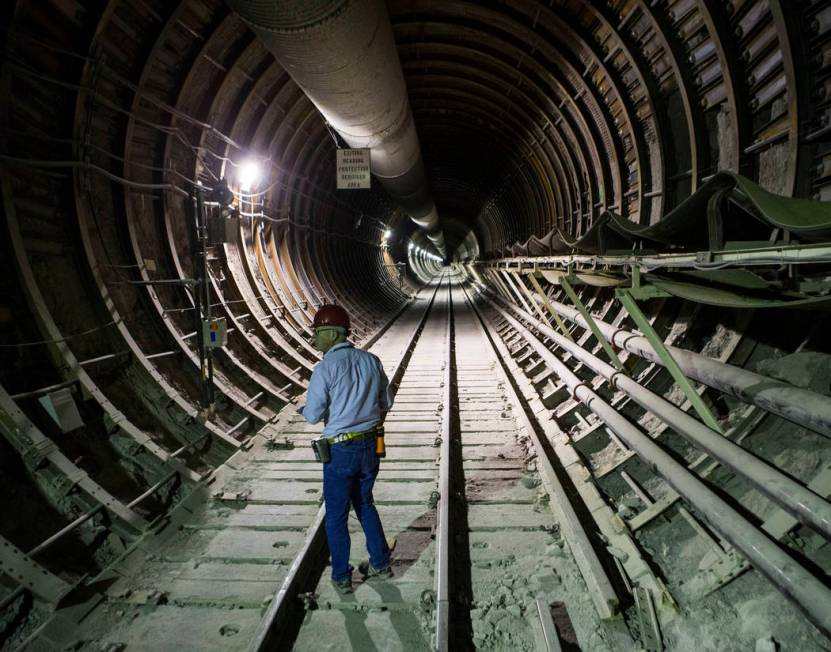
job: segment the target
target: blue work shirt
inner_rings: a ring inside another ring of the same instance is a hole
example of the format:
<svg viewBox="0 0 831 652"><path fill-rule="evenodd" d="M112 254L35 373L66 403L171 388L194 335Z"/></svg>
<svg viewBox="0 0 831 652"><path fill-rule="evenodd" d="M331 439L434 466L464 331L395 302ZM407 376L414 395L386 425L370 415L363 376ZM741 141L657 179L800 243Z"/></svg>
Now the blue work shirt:
<svg viewBox="0 0 831 652"><path fill-rule="evenodd" d="M344 342L335 345L328 350L313 371L307 392L306 404L297 410L308 422L314 424L323 419L325 424L323 434L328 437L347 432L362 432L370 429L381 421L382 414L392 407L392 398L388 381L381 362L377 356L360 349L355 349L351 343Z"/></svg>

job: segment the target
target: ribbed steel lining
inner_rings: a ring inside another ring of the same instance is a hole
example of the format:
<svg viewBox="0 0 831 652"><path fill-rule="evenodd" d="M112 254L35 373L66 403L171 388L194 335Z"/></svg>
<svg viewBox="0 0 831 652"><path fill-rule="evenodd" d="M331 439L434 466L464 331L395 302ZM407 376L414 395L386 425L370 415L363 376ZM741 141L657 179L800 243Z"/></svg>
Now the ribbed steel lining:
<svg viewBox="0 0 831 652"><path fill-rule="evenodd" d="M355 0L305 0L301 3L290 3L277 0L228 0L228 4L242 15L246 22L260 29L281 33L288 33L306 30L317 26L335 17L345 10Z"/></svg>

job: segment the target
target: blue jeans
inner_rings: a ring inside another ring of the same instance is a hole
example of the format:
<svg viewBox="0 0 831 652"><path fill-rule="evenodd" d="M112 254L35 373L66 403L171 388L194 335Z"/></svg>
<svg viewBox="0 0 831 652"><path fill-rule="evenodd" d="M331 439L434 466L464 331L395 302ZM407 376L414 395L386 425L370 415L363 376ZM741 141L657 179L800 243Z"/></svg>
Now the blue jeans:
<svg viewBox="0 0 831 652"><path fill-rule="evenodd" d="M349 565L350 549L350 538L347 525L350 507L354 508L365 535L370 564L378 570L388 567L390 563L390 553L379 516L373 501L372 489L379 470L379 460L375 452L375 437L347 444L342 443L331 446L331 461L324 464L323 485L325 505L325 525L332 562L332 580L339 583L350 578L352 569Z"/></svg>

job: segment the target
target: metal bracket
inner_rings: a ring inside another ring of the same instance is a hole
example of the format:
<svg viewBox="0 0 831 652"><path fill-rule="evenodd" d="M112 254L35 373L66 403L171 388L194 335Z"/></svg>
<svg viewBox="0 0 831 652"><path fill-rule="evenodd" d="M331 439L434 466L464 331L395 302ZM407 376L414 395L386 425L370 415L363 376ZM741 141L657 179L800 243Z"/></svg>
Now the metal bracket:
<svg viewBox="0 0 831 652"><path fill-rule="evenodd" d="M594 336L603 348L606 354L615 367L622 372L626 371L624 366L613 349L611 345L602 334L589 311L580 299L567 279L564 275L558 280L572 302L585 320Z"/></svg>
<svg viewBox="0 0 831 652"><path fill-rule="evenodd" d="M536 270L535 273L529 274L528 277L532 285L542 300L547 311L551 314L555 321L558 328L563 335L573 343L574 343L574 339L559 314L553 308L548 298L536 278Z"/></svg>
<svg viewBox="0 0 831 652"><path fill-rule="evenodd" d="M701 397L695 390L667 348L663 340L654 330L646 317L640 309L631 293L631 289L619 288L615 293L617 297L660 358L662 362L705 424L720 434L724 434L722 429L717 420Z"/></svg>
<svg viewBox="0 0 831 652"><path fill-rule="evenodd" d="M671 296L669 293L652 285L646 285L637 287L627 288L627 290L636 300L646 300L656 298L668 297Z"/></svg>
<svg viewBox="0 0 831 652"><path fill-rule="evenodd" d="M697 598L701 598L714 592L731 581L750 568L750 563L732 548L721 556L712 555L713 563L703 568L700 567L698 572L688 583L688 590Z"/></svg>
<svg viewBox="0 0 831 652"><path fill-rule="evenodd" d="M638 300L644 300L671 296L670 294L650 284L643 284L641 280L641 271L638 265L631 265L631 287L627 289L633 297Z"/></svg>

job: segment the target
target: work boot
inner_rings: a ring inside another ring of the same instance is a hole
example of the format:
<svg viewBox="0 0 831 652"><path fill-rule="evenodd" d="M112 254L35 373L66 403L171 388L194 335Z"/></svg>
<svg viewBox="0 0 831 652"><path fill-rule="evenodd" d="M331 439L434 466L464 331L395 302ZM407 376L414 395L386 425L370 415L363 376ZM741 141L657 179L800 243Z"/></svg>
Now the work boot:
<svg viewBox="0 0 831 652"><path fill-rule="evenodd" d="M351 577L341 581L336 581L332 580L332 584L339 595L348 595L353 593L352 585L352 581Z"/></svg>
<svg viewBox="0 0 831 652"><path fill-rule="evenodd" d="M376 569L367 561L366 561L359 564L358 570L362 574L364 581L377 578L382 579L389 579L393 577L393 572L390 565L383 569Z"/></svg>
<svg viewBox="0 0 831 652"><path fill-rule="evenodd" d="M354 570L353 566L349 565L348 570L348 577L339 581L332 579L332 584L340 595L347 595L353 593L352 584L352 574Z"/></svg>

